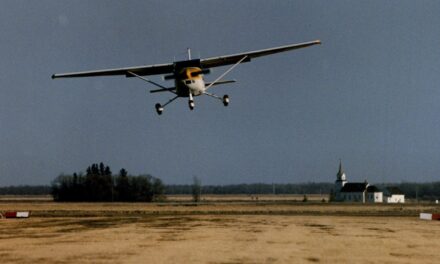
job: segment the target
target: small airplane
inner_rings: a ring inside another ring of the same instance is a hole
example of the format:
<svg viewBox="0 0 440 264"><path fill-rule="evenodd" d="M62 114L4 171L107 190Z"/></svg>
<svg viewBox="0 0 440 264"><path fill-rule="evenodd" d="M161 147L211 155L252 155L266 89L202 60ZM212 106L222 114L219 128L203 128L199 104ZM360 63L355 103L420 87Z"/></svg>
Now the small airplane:
<svg viewBox="0 0 440 264"><path fill-rule="evenodd" d="M197 96L206 95L222 101L224 106L228 106L230 101L229 97L227 94L222 97L208 92L208 89L215 85L234 83L236 80L222 80L222 78L232 71L235 67L241 63L248 62L255 58L268 55L307 47L318 44L322 44L320 40L313 41L276 47L265 49L202 59L191 59L191 52L188 48L188 60L180 61L176 61L172 63L150 65L101 70L78 72L55 74L52 75L52 79L59 78L82 77L107 76L124 75L127 77L136 77L159 88L160 89L151 90L150 93L169 92L174 94L174 97L164 104L157 103L155 107L157 114L161 115L165 107L180 97L189 98L188 102L190 110L195 108L194 97ZM212 82L205 82L203 76L210 73L210 68L222 66L233 65ZM163 80L174 80L174 87L166 87L162 85L144 77L150 75L164 75Z"/></svg>

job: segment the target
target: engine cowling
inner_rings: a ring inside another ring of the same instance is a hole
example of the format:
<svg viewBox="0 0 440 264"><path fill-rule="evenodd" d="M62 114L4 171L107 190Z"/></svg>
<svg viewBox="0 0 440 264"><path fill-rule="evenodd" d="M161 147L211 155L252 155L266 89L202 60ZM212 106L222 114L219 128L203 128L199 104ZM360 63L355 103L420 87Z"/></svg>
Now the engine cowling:
<svg viewBox="0 0 440 264"><path fill-rule="evenodd" d="M191 72L191 77L196 77L203 74L204 76L204 74L208 74L210 73L210 69L203 69L203 70ZM166 75L162 78L165 80L171 80L176 79L176 75L174 74L170 74L172 75ZM184 77L183 75L182 77Z"/></svg>
<svg viewBox="0 0 440 264"><path fill-rule="evenodd" d="M195 77L202 74L208 74L210 73L210 69L203 69L203 70L192 72L191 75L193 77Z"/></svg>

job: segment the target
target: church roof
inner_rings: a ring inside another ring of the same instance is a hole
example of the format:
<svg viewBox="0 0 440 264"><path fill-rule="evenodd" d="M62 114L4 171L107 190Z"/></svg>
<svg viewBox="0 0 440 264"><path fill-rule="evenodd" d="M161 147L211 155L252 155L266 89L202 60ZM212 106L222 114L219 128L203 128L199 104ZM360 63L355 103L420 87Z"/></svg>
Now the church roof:
<svg viewBox="0 0 440 264"><path fill-rule="evenodd" d="M367 192L372 193L376 192L380 192L379 188L375 187L377 186L371 185L367 187Z"/></svg>
<svg viewBox="0 0 440 264"><path fill-rule="evenodd" d="M347 183L341 188L340 192L350 193L353 192L364 192L365 190L370 193L376 192L380 192L380 189L373 185L368 185L367 181L363 183Z"/></svg>
<svg viewBox="0 0 440 264"><path fill-rule="evenodd" d="M366 188L368 183L347 183L341 188L340 192L364 192Z"/></svg>

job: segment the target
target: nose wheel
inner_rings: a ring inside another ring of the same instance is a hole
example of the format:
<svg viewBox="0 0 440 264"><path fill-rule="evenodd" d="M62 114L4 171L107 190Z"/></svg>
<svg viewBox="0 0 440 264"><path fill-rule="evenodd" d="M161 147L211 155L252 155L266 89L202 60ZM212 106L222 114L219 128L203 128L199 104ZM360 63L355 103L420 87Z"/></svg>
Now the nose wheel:
<svg viewBox="0 0 440 264"><path fill-rule="evenodd" d="M190 90L189 95L189 102L188 100L189 109L192 110L194 109L195 105L192 93L191 92Z"/></svg>
<svg viewBox="0 0 440 264"><path fill-rule="evenodd" d="M230 100L228 95L224 95L222 100L223 104L225 107L229 105L229 102Z"/></svg>

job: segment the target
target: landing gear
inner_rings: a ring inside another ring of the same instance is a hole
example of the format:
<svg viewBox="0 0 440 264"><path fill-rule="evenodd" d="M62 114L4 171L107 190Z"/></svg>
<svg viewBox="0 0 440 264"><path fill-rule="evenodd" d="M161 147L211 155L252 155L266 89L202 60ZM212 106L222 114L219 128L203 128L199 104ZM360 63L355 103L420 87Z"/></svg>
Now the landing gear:
<svg viewBox="0 0 440 264"><path fill-rule="evenodd" d="M225 107L229 105L229 101L230 101L229 97L226 93L226 95L224 95L222 100L223 104Z"/></svg>
<svg viewBox="0 0 440 264"><path fill-rule="evenodd" d="M160 103L157 103L155 106L156 111L158 115L161 115L164 109Z"/></svg>
<svg viewBox="0 0 440 264"><path fill-rule="evenodd" d="M193 98L193 96L191 92L189 92L189 102L188 100L189 109L192 110L194 109L195 105Z"/></svg>
<svg viewBox="0 0 440 264"><path fill-rule="evenodd" d="M164 110L165 106L166 106L178 98L177 94L175 97L171 99L166 103L163 105L162 105L159 103L158 102L155 106L156 111L158 115L161 115Z"/></svg>
<svg viewBox="0 0 440 264"><path fill-rule="evenodd" d="M204 94L208 96L212 97L221 101L222 101L222 102L225 107L229 105L230 100L228 95L226 93L223 97L217 96L217 95L205 92Z"/></svg>

